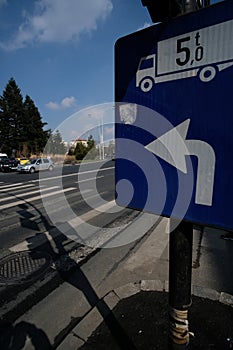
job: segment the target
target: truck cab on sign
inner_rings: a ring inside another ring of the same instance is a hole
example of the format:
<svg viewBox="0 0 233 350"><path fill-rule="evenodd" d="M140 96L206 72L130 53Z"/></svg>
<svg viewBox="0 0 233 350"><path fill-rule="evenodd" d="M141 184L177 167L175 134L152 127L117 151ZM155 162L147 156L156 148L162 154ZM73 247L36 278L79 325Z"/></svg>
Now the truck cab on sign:
<svg viewBox="0 0 233 350"><path fill-rule="evenodd" d="M159 41L150 54L140 59L136 75L136 87L140 87L143 92L150 92L154 84L199 76L200 82L207 83L213 80L219 72L233 65L233 38L232 34L233 30L233 20L228 21L207 27L205 27L182 35ZM223 38L223 32L225 37Z"/></svg>

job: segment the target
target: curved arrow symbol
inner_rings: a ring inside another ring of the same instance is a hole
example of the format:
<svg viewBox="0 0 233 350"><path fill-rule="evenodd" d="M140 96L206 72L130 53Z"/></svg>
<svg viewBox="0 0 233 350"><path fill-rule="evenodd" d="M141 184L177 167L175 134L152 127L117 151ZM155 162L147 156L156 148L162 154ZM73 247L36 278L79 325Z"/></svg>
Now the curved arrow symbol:
<svg viewBox="0 0 233 350"><path fill-rule="evenodd" d="M145 146L145 148L186 174L187 173L187 169L185 156L189 156L193 155L198 157L197 181L196 190L195 203L205 205L212 206L213 190L215 170L215 165L216 161L215 157L215 153L212 147L206 142L199 140L186 140L186 138L190 122L189 118L177 126L167 132L149 144Z"/></svg>

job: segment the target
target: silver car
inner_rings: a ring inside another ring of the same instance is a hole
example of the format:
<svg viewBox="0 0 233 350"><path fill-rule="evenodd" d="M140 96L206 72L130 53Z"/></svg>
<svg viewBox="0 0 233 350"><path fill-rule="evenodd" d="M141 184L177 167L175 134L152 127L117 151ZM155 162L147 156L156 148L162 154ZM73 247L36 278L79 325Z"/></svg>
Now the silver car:
<svg viewBox="0 0 233 350"><path fill-rule="evenodd" d="M37 171L48 170L52 171L54 169L54 165L52 161L50 159L46 158L35 158L37 159L32 159L27 162L28 163L18 165L17 170L20 174L20 172L24 172L33 173Z"/></svg>

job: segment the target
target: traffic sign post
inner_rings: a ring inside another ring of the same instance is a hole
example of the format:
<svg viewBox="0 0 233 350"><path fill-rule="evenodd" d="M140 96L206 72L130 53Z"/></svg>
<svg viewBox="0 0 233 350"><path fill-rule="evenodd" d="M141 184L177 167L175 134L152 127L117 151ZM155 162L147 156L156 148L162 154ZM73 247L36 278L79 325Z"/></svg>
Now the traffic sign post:
<svg viewBox="0 0 233 350"><path fill-rule="evenodd" d="M191 298L192 256L193 234L193 227L192 223L182 221L174 231L170 233L169 246L169 344L169 349L176 350L187 349L190 342L190 336L188 318L188 310L191 305Z"/></svg>
<svg viewBox="0 0 233 350"><path fill-rule="evenodd" d="M233 195L232 169L231 162L233 146L231 131L233 126L232 117L231 87L233 76L233 0L227 0L207 8L178 17L166 23L162 23L132 34L117 41L115 49L115 90L116 112L116 200L118 204L172 218L171 223L170 249L169 302L171 307L170 318L170 330L173 348L187 345L189 336L187 320L187 310L191 297L192 227L193 223L212 226L231 231L233 227L231 204ZM185 340L182 346L180 339Z"/></svg>

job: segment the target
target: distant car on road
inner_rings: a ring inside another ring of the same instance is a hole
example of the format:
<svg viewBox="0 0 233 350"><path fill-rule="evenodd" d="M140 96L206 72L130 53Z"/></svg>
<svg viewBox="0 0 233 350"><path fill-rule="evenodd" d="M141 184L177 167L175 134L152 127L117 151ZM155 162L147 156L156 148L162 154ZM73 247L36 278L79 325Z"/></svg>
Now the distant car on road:
<svg viewBox="0 0 233 350"><path fill-rule="evenodd" d="M19 166L19 162L16 158L10 157L8 158L4 158L1 162L1 170L4 172L17 170L18 164Z"/></svg>
<svg viewBox="0 0 233 350"><path fill-rule="evenodd" d="M19 164L24 164L28 162L29 160L29 158L17 158L17 159L19 162Z"/></svg>
<svg viewBox="0 0 233 350"><path fill-rule="evenodd" d="M18 165L17 170L19 173L24 172L33 173L38 171L47 170L53 171L52 170L54 169L54 165L52 161L50 159L46 158L36 158L28 161L27 163Z"/></svg>
<svg viewBox="0 0 233 350"><path fill-rule="evenodd" d="M2 166L4 162L4 160L8 158L7 154L5 153L0 153L0 170L2 170Z"/></svg>

